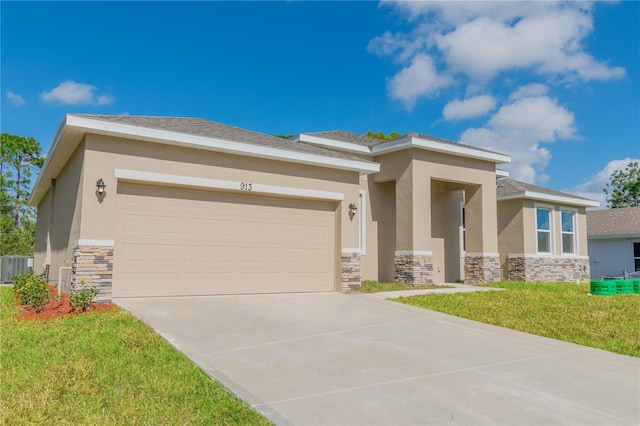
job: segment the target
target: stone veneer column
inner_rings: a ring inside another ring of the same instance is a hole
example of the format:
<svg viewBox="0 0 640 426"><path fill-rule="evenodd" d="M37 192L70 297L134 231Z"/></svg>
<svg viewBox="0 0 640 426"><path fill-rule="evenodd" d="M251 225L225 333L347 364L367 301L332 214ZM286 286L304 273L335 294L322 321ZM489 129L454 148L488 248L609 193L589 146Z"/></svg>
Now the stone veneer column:
<svg viewBox="0 0 640 426"><path fill-rule="evenodd" d="M394 259L395 269L395 282L402 282L413 285L428 284L433 284L433 258L432 254L424 254L405 252L396 252Z"/></svg>
<svg viewBox="0 0 640 426"><path fill-rule="evenodd" d="M501 280L500 260L498 255L474 254L467 253L465 257L465 284L469 284L474 285L486 283L497 282Z"/></svg>
<svg viewBox="0 0 640 426"><path fill-rule="evenodd" d="M72 293L81 287L81 283L98 288L99 292L95 300L103 302L111 300L113 259L113 246L91 245L82 245L78 244L74 247L73 254L71 289Z"/></svg>
<svg viewBox="0 0 640 426"><path fill-rule="evenodd" d="M361 257L360 253L354 252L346 252L341 254L341 286L342 290L356 289L361 287Z"/></svg>
<svg viewBox="0 0 640 426"><path fill-rule="evenodd" d="M563 282L571 282L589 280L590 276L590 271L589 258L585 256L548 256L526 255L519 254L513 255L508 255L508 267L509 279L520 281L540 281Z"/></svg>

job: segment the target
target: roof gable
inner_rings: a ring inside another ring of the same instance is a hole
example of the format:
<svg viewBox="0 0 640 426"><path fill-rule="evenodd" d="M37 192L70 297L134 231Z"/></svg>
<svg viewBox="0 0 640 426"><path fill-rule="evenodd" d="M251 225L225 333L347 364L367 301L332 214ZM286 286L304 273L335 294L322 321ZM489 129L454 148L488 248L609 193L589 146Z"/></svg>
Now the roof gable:
<svg viewBox="0 0 640 426"><path fill-rule="evenodd" d="M575 195L554 190L523 182L508 178L499 178L497 181L497 197L498 201L502 200L519 199L532 199L541 201L558 202L556 203L589 207L595 207L599 206L599 202Z"/></svg>

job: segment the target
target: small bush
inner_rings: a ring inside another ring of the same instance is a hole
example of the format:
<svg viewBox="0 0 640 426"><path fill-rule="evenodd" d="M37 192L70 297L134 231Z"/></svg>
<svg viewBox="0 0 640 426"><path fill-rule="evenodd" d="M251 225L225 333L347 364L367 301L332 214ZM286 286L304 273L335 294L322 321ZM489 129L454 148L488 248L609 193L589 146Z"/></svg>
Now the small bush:
<svg viewBox="0 0 640 426"><path fill-rule="evenodd" d="M96 287L87 287L84 282L81 282L81 288L72 293L70 297L70 304L75 312L83 312L87 310L90 306L94 299L97 295L99 291Z"/></svg>
<svg viewBox="0 0 640 426"><path fill-rule="evenodd" d="M44 279L30 273L20 274L13 277L14 291L16 297L22 304L32 306L36 311L40 311L49 299L50 295L46 281Z"/></svg>

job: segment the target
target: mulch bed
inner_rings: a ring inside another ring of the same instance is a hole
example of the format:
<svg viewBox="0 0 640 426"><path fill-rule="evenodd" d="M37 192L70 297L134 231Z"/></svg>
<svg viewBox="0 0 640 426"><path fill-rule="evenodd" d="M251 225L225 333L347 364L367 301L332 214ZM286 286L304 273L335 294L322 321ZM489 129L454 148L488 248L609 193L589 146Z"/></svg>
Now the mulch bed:
<svg viewBox="0 0 640 426"><path fill-rule="evenodd" d="M115 309L115 305L111 303L101 303L93 302L86 312L75 312L70 304L70 294L61 292L59 300L56 296L58 295L56 287L49 285L50 299L39 312L27 305L22 305L17 315L18 318L36 320L50 319L63 316L69 316L83 314L89 312L108 310Z"/></svg>

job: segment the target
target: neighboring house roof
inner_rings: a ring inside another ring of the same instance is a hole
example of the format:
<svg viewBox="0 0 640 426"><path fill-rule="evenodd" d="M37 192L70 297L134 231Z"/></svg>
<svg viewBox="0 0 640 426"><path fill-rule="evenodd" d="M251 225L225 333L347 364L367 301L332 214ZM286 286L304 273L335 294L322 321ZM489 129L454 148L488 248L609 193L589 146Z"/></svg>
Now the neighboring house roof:
<svg viewBox="0 0 640 426"><path fill-rule="evenodd" d="M588 207L595 207L599 206L599 202L585 198L562 192L507 178L499 178L497 181L497 201L515 199L529 199Z"/></svg>
<svg viewBox="0 0 640 426"><path fill-rule="evenodd" d="M418 148L460 156L481 159L499 163L507 163L511 161L508 155L423 134L415 132L409 133L390 140L382 140L340 130L335 131L303 133L293 136L291 140L298 142L323 146L344 151L374 156L409 148Z"/></svg>
<svg viewBox="0 0 640 426"><path fill-rule="evenodd" d="M630 207L626 208L620 208L599 210L587 211L587 230L588 238L608 238L612 237L627 238L640 238L640 207Z"/></svg>
<svg viewBox="0 0 640 426"><path fill-rule="evenodd" d="M198 118L176 117L88 115L84 114L67 114L61 123L55 136L41 172L31 194L30 205L36 205L46 193L49 187L51 178L55 178L86 133L98 134L163 144L277 160L359 172L365 174L380 171L380 164L345 153L296 142Z"/></svg>

